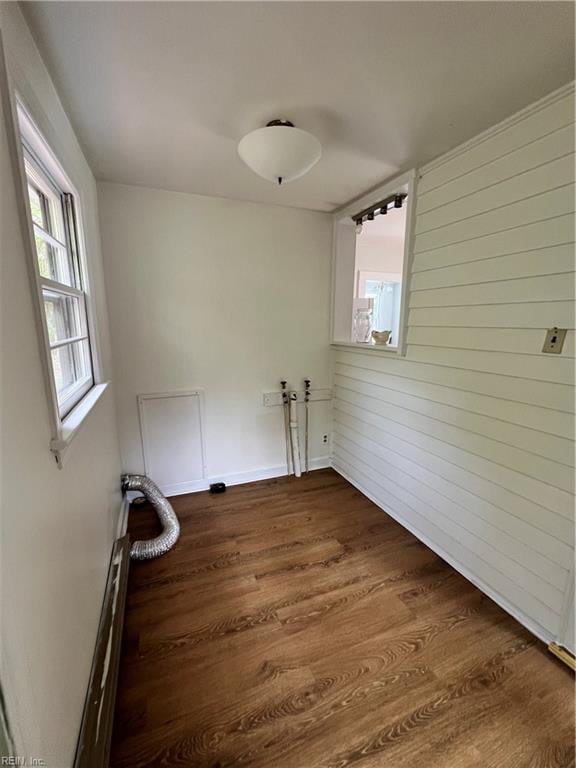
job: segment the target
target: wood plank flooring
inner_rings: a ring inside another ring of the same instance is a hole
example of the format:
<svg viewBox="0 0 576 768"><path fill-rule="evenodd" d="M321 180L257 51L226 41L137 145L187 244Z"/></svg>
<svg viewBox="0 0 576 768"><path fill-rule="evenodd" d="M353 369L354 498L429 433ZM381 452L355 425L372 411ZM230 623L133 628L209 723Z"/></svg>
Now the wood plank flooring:
<svg viewBox="0 0 576 768"><path fill-rule="evenodd" d="M181 538L174 550L158 560L131 564L111 763L113 768L153 766L289 768L400 768L565 768L575 765L573 676L531 634L332 470L321 470L300 479L285 478L229 488L223 496L200 493L171 499L181 522ZM155 536L156 524L151 507L132 507L128 528L133 538Z"/></svg>

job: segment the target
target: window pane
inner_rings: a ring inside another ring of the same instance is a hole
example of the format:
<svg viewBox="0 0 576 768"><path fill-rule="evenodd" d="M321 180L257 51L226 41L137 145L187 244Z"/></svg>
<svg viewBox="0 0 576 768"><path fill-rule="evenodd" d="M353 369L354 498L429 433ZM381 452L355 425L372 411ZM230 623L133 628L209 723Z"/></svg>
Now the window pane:
<svg viewBox="0 0 576 768"><path fill-rule="evenodd" d="M65 295L61 293L43 290L44 304L50 342L52 343L87 334L83 320L83 308L79 297Z"/></svg>
<svg viewBox="0 0 576 768"><path fill-rule="evenodd" d="M32 185L28 184L28 193L32 218L35 223L46 229L46 223L44 213L44 208L42 196Z"/></svg>
<svg viewBox="0 0 576 768"><path fill-rule="evenodd" d="M82 372L80 378L86 379L87 377L93 380L92 363L90 345L88 339L74 344L75 352L77 359L76 363L77 365L77 369Z"/></svg>
<svg viewBox="0 0 576 768"><path fill-rule="evenodd" d="M91 376L88 340L85 340L56 348L51 351L55 382L59 404L72 394L76 386Z"/></svg>
<svg viewBox="0 0 576 768"><path fill-rule="evenodd" d="M49 246L36 234L35 239L39 270L41 276L51 279L53 279L56 272L51 246Z"/></svg>
<svg viewBox="0 0 576 768"><path fill-rule="evenodd" d="M73 272L68 252L65 248L57 247L46 241L41 232L35 229L35 239L39 270L41 276L69 286L74 286Z"/></svg>
<svg viewBox="0 0 576 768"><path fill-rule="evenodd" d="M59 195L53 194L47 195L48 223L48 230L51 235L60 242L65 243L66 239L65 233L62 201Z"/></svg>
<svg viewBox="0 0 576 768"><path fill-rule="evenodd" d="M60 193L41 169L26 156L25 161L25 168L28 181L29 195L33 220L63 244L65 241L65 233L63 207ZM34 203L41 205L41 220L36 218L34 214Z"/></svg>
<svg viewBox="0 0 576 768"><path fill-rule="evenodd" d="M373 323L373 330L382 331L387 330L391 332L389 344L393 346L397 344L399 328L401 295L401 281L381 281L373 280L366 280L364 294L366 298L371 298L374 300Z"/></svg>
<svg viewBox="0 0 576 768"><path fill-rule="evenodd" d="M56 388L59 398L63 392L74 384L76 378L72 345L68 345L52 350L52 358Z"/></svg>

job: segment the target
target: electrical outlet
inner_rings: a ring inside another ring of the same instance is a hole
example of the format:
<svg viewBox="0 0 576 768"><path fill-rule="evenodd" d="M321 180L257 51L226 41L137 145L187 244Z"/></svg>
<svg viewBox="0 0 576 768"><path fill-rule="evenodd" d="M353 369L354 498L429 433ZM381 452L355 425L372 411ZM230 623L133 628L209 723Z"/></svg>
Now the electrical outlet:
<svg viewBox="0 0 576 768"><path fill-rule="evenodd" d="M556 327L547 330L542 352L544 353L561 354L567 331L566 329L560 329Z"/></svg>
<svg viewBox="0 0 576 768"><path fill-rule="evenodd" d="M281 393L277 392L267 392L263 394L263 405L268 407L273 406L277 406L282 404L282 398Z"/></svg>
<svg viewBox="0 0 576 768"><path fill-rule="evenodd" d="M323 444L327 444L328 442L328 435L326 434L325 433L322 437L322 442Z"/></svg>

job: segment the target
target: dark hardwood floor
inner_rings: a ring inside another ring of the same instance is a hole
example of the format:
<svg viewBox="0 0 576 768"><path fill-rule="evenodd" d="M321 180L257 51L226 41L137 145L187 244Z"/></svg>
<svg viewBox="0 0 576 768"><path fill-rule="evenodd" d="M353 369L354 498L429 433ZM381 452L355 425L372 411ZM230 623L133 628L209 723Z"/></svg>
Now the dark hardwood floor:
<svg viewBox="0 0 576 768"><path fill-rule="evenodd" d="M574 765L573 676L526 630L332 470L321 470L299 480L286 478L230 488L223 496L200 493L171 499L183 529L176 548L160 560L131 564L111 763L114 768L153 766L296 768L399 768L562 768ZM132 507L129 530L133 538L152 536L157 530L151 507Z"/></svg>

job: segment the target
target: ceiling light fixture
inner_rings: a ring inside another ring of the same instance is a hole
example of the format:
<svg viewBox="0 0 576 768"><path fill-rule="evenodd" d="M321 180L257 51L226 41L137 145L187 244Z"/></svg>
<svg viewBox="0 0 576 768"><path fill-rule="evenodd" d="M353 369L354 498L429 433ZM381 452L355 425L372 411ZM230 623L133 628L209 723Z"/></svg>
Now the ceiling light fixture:
<svg viewBox="0 0 576 768"><path fill-rule="evenodd" d="M390 196L369 207L364 209L352 217L356 224L361 223L365 220L373 220L376 213L386 215L390 210L402 208L404 202L407 197L406 193L401 192ZM388 208L391 204L393 208Z"/></svg>
<svg viewBox="0 0 576 768"><path fill-rule="evenodd" d="M257 129L243 137L238 146L238 152L241 158L256 174L279 185L289 182L304 175L319 161L322 151L320 143L316 137L306 131L295 127L291 121L278 119L270 121L265 127Z"/></svg>

